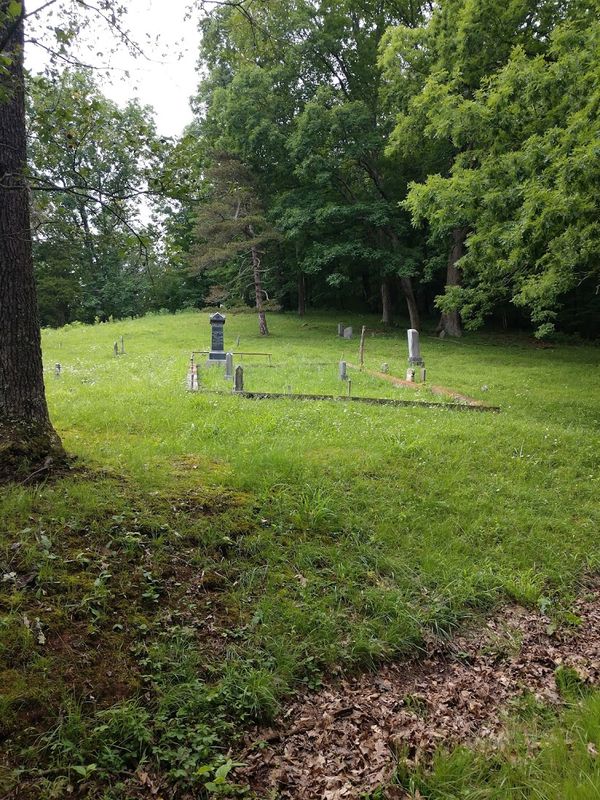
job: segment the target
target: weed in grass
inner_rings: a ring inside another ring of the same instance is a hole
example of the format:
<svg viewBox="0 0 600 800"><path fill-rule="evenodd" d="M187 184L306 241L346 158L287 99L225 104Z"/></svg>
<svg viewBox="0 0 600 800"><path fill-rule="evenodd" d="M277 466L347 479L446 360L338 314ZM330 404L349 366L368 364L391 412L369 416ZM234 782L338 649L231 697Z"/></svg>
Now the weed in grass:
<svg viewBox="0 0 600 800"><path fill-rule="evenodd" d="M574 702L582 698L590 691L590 687L578 672L572 667L561 665L555 671L555 679L557 688L562 698L568 702Z"/></svg>

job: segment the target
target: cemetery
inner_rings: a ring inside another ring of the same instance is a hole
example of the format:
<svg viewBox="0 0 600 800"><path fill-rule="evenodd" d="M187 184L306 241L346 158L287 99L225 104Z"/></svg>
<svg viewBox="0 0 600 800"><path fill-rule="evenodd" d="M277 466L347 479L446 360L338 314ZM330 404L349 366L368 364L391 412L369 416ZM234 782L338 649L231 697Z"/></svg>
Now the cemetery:
<svg viewBox="0 0 600 800"><path fill-rule="evenodd" d="M597 3L481 0L195 0L177 4L150 0L4 0L0 10L0 800L600 800L600 17Z"/></svg>
<svg viewBox="0 0 600 800"><path fill-rule="evenodd" d="M8 533L1 543L5 567L2 595L12 606L0 642L13 667L3 674L3 725L16 742L23 707L39 708L34 730L68 784L70 767L97 764L98 776L80 777L82 788L117 773L129 788L159 779L134 766L153 749L187 775L209 763L200 785L209 784L222 766L231 786L254 786L260 798L273 789L277 764L321 794L344 786L350 773L361 791L373 791L395 773L386 726L400 727L422 758L442 735L450 743L497 730L507 707L522 702L524 685L555 709L560 678L594 682L598 638L593 571L598 563L597 364L593 346L540 348L528 337L473 336L457 344L422 333L419 357L427 363L426 383L405 386L409 355L406 326L366 337L362 373L358 338L342 339L334 315L271 315L269 342L260 338L254 314L227 314L222 347L247 354L209 366L210 313L190 313L59 329L43 333L49 400L63 437L81 465L69 478L3 491L0 509ZM443 693L435 680L448 669L446 645L463 631L460 645L477 669L451 662L453 678ZM470 406L429 391L437 385L502 413L451 414L446 405ZM288 732L313 723L332 772L314 771L311 735ZM174 748L170 736L189 737L191 731L215 743L188 756ZM432 678L416 679L406 661L425 649ZM279 395L259 401L233 393L236 368L243 366L245 391ZM571 720L552 724L580 726L595 712L593 693ZM352 395L410 401L408 406L347 401L350 379ZM188 391L190 352L197 351L200 390ZM292 399L289 394L347 394L344 401ZM366 762L357 744L340 756L340 736L374 750ZM466 690L475 709L447 716ZM352 318L353 330L380 329L376 318ZM420 786L439 778L410 768ZM253 750L250 742L267 737L268 749ZM503 688L486 695L493 674ZM47 779L32 772L35 793ZM60 706L63 722L56 729L52 716ZM44 678L44 663L52 664L52 683ZM146 712L139 686L152 698ZM383 733L373 735L373 712ZM521 612L504 617L513 602ZM394 712L386 703L404 697ZM378 697L375 711L364 698ZM549 647L557 661L543 660Z"/></svg>
<svg viewBox="0 0 600 800"><path fill-rule="evenodd" d="M218 312L209 317L211 336L210 350L192 352L185 384L188 390L221 393L232 391L236 394L257 399L281 398L305 400L338 400L395 405L436 405L444 402L444 409L500 411L497 407L491 406L447 388L434 385L430 387L426 384L424 362L419 349L419 335L417 331L407 330L408 345L406 378L391 376L388 361L381 364L381 372L365 366L365 352L368 330L364 325L355 366L342 356L335 370L335 364L324 361L313 362L303 356L273 364L272 353L225 351L224 329L226 317ZM396 370L402 371L404 361L400 352L395 352ZM348 340L347 329L341 323L338 327L338 336ZM211 368L217 365L224 367L222 372ZM346 344L344 349L351 354L351 346ZM201 356L208 356L208 361L202 362ZM398 342L394 339L394 347L398 350Z"/></svg>

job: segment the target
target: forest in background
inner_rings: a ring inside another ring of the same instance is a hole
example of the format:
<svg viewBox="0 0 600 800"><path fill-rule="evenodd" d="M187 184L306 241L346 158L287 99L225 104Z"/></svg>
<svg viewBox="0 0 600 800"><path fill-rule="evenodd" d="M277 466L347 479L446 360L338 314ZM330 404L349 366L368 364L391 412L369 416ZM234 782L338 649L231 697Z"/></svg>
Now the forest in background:
<svg viewBox="0 0 600 800"><path fill-rule="evenodd" d="M133 101L121 109L105 97L93 76L79 69L30 78L28 118L36 275L42 324L52 326L224 303L227 307L256 306L263 316L270 309L331 308L380 313L384 325L400 316L418 329L422 318L439 320L438 331L454 336L487 323L504 327L528 327L541 337L561 332L596 338L600 306L600 230L597 188L600 176L600 25L596 3L553 0L445 0L434 5L403 0L253 0L247 3L214 5L202 20L199 36L200 84L193 102L195 120L178 141L158 136L151 109Z"/></svg>

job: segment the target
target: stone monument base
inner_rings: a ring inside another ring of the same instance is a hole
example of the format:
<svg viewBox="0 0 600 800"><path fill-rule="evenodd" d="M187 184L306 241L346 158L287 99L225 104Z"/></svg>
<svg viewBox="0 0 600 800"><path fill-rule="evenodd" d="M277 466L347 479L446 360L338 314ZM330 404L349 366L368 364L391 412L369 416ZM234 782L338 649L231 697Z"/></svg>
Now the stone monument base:
<svg viewBox="0 0 600 800"><path fill-rule="evenodd" d="M225 366L226 359L226 355L225 351L210 351L209 353L207 363L206 361L207 366L211 366L216 365Z"/></svg>
<svg viewBox="0 0 600 800"><path fill-rule="evenodd" d="M425 367L413 367L408 367L406 374L406 380L409 382L424 383L426 380L426 371Z"/></svg>

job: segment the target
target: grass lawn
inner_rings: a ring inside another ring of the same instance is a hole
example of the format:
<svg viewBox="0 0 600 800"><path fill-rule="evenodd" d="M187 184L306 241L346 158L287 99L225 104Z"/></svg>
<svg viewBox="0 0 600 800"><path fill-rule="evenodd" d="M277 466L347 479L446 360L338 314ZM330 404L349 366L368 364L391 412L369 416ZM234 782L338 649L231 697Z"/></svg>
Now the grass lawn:
<svg viewBox="0 0 600 800"><path fill-rule="evenodd" d="M90 326L76 325L43 334L48 393L53 419L68 450L79 457L79 470L56 482L3 489L0 495L1 622L0 633L0 720L5 736L0 795L24 800L70 796L122 800L146 795L139 771L179 797L225 792L229 745L248 721L272 717L283 698L300 685L318 686L326 673L365 668L415 651L427 631L447 636L459 623L511 598L565 616L583 574L599 568L600 349L587 346L538 347L529 337L476 335L457 342L421 337L429 380L503 409L500 414L450 412L426 387L413 392L351 370L353 394L440 402L440 408L403 408L328 401L252 400L233 396L218 367L201 371L202 392L184 391L190 350L207 348L210 338L208 315L191 313ZM324 315L270 315L271 337L260 339L255 315L227 316L225 348L272 352L272 367L259 357L243 358L247 390L343 394L337 373L340 357L358 363L358 338L348 342L336 337L337 318ZM367 339L365 365L373 370L388 362L392 373L402 378L407 364L404 330ZM546 797L542 794L433 794L435 777L420 780L422 797ZM376 319L343 317L346 324L380 327ZM123 334L127 355L114 358L111 345ZM62 377L53 378L54 363L62 364ZM470 761L470 776L483 771Z"/></svg>

